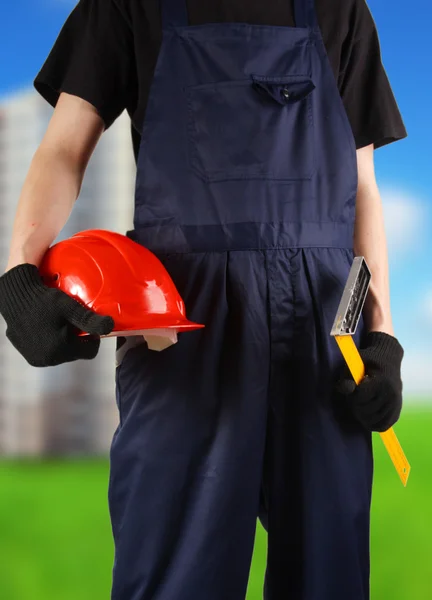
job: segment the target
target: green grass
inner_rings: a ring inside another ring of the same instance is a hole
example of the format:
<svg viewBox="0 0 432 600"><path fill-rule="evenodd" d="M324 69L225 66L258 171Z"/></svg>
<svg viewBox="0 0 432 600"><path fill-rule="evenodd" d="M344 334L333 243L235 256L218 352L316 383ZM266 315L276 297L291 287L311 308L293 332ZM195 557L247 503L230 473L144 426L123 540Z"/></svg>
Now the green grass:
<svg viewBox="0 0 432 600"><path fill-rule="evenodd" d="M107 505L108 464L102 461L0 463L0 600L108 600L113 550ZM402 487L378 435L375 441L375 480L372 525L372 600L430 600L432 596L432 579L429 574L432 551L432 479L430 475L432 455L429 433L432 429L432 412L406 411L396 430L412 466L412 471L407 489ZM247 600L260 600L266 553L265 535L259 527Z"/></svg>

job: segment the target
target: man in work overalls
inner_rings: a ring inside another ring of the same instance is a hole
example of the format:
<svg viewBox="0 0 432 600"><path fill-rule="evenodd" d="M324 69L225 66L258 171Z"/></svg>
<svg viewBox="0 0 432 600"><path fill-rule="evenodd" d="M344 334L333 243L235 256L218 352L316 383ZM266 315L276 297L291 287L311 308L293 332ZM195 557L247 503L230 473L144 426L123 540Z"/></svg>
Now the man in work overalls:
<svg viewBox="0 0 432 600"><path fill-rule="evenodd" d="M71 335L58 335L69 326L73 299L47 294L36 267L66 222L79 191L87 163L101 135L126 108L131 116L136 144L137 172L134 224L129 236L159 256L176 284L192 321L206 324L206 329L181 335L178 344L158 354L142 343L134 345L124 355L116 374L120 423L112 444L109 501L116 548L112 600L244 600L258 516L268 531L268 560L265 587L266 600L367 600L369 596L369 533L372 468L371 432L386 430L398 420L402 403L401 364L403 351L393 332L389 298L387 257L380 197L374 175L373 150L407 135L383 67L374 23L364 0L269 0L263 2L240 0L81 0L68 20L34 85L56 108L43 141L34 158L19 203L7 271L0 280L0 309L8 324L8 337L31 364L50 365L97 355L99 340L73 344ZM357 336L369 377L355 390L343 371L342 359L329 333L354 255L364 255L372 271L372 285ZM101 336L113 328L110 316L90 316L84 308L72 323Z"/></svg>

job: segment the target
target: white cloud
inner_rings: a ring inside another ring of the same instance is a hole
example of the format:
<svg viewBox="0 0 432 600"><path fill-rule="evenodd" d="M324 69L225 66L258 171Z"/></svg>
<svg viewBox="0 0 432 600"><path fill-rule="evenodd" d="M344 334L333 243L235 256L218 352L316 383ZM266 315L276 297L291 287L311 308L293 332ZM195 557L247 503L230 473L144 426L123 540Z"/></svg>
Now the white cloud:
<svg viewBox="0 0 432 600"><path fill-rule="evenodd" d="M380 191L383 203L386 232L389 253L392 258L401 256L414 251L420 247L426 240L427 222L428 218L426 204L419 199L406 193L389 189Z"/></svg>
<svg viewBox="0 0 432 600"><path fill-rule="evenodd" d="M422 315L424 318L426 323L432 325L432 290L431 289L426 295L423 301L422 306Z"/></svg>
<svg viewBox="0 0 432 600"><path fill-rule="evenodd" d="M405 348L405 355L402 367L402 373L404 385L404 394L408 401L421 397L428 399L432 403L432 381L431 356L427 352L421 353L417 351L412 352L411 350Z"/></svg>

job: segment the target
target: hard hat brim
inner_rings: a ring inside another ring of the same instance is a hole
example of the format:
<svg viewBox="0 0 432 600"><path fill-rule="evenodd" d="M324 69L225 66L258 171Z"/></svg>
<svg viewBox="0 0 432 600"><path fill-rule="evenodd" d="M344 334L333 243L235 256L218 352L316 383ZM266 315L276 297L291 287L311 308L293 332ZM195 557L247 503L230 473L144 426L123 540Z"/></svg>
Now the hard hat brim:
<svg viewBox="0 0 432 600"><path fill-rule="evenodd" d="M121 333L125 335L128 334L132 335L134 332L151 331L149 330L166 329L175 330L179 332L196 330L204 328L205 326L201 324L195 323L191 321L186 320L178 321L178 323L172 323L172 319L169 324L162 321L159 323L153 319L150 327L148 321L144 324L140 325L138 324L132 328L121 328ZM110 336L116 335L120 335L119 330L115 326Z"/></svg>
<svg viewBox="0 0 432 600"><path fill-rule="evenodd" d="M180 333L182 332L203 329L205 325L186 320L180 320L176 323L171 320L170 324L162 321L158 323L152 319L151 325L147 322L142 324L138 324L132 328L118 327L114 327L112 332L102 337L110 337L143 335L143 333L161 330L172 330ZM80 337L91 335L85 332L80 332Z"/></svg>

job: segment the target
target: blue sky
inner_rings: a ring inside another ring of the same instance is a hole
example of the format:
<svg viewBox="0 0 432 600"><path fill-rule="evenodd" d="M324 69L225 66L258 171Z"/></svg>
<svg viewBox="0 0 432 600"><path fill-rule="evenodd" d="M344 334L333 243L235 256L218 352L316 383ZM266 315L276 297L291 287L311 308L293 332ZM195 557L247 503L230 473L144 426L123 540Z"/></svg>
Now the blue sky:
<svg viewBox="0 0 432 600"><path fill-rule="evenodd" d="M408 139L379 150L376 154L376 171L384 203L390 250L393 313L397 334L406 350L404 365L407 391L411 394L426 393L432 397L432 321L432 194L430 187L432 164L429 146L432 135L432 121L430 110L432 105L431 44L430 23L432 19L432 3L427 0L369 0L369 5L379 30L383 61L409 133ZM10 0L2 6L0 25L0 96L29 86L41 66L69 12L75 4L74 0Z"/></svg>

